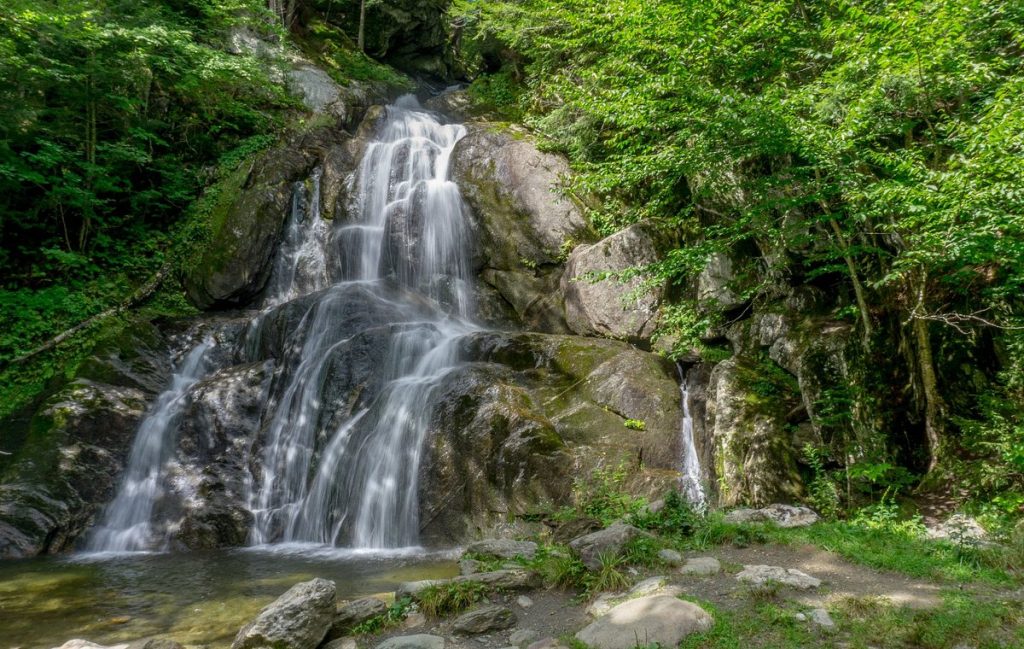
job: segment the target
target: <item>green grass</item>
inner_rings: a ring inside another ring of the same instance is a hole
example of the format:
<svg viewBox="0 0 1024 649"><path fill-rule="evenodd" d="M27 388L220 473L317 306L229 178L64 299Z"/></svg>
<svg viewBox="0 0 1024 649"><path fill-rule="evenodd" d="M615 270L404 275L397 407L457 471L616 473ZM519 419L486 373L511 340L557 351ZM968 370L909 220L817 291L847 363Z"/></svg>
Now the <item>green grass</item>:
<svg viewBox="0 0 1024 649"><path fill-rule="evenodd" d="M979 649L990 649L1024 646L1024 625L1021 604L981 601L955 591L944 595L942 605L935 609L915 610L898 607L879 599L857 598L845 600L831 611L838 626L837 633L830 634L819 631L813 624L795 619L794 615L802 609L799 604L764 601L732 610L718 607L710 602L688 598L709 612L716 622L708 632L692 635L683 641L679 649L795 649L846 646L852 649L863 649L870 646L880 649L951 649L961 643Z"/></svg>
<svg viewBox="0 0 1024 649"><path fill-rule="evenodd" d="M456 614L465 610L483 598L488 590L487 585L478 582L467 581L448 583L429 587L423 590L418 597L420 610L426 615L433 618L439 618Z"/></svg>
<svg viewBox="0 0 1024 649"><path fill-rule="evenodd" d="M763 530L766 540L783 544L808 543L836 553L854 562L876 569L898 572L912 577L959 583L980 582L996 585L1009 585L1015 582L1013 560L1004 551L955 546L947 542L933 541L886 529L874 529L847 522L822 522L805 528L783 529L765 526Z"/></svg>

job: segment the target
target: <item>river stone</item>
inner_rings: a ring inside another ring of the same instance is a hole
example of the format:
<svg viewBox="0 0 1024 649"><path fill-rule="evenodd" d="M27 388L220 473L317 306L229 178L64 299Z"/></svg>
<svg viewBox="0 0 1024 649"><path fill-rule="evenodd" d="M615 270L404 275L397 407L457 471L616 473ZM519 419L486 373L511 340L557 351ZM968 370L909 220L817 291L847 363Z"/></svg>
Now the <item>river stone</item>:
<svg viewBox="0 0 1024 649"><path fill-rule="evenodd" d="M743 570L736 575L736 579L755 588L764 588L774 584L791 587L800 590L806 590L816 588L821 585L821 581L799 570L767 565L745 565Z"/></svg>
<svg viewBox="0 0 1024 649"><path fill-rule="evenodd" d="M535 630L527 628L521 628L512 632L509 637L509 642L516 647L525 648L538 639L538 634Z"/></svg>
<svg viewBox="0 0 1024 649"><path fill-rule="evenodd" d="M683 563L683 556L678 551L666 548L659 551L657 556L659 560L671 566L678 566Z"/></svg>
<svg viewBox="0 0 1024 649"><path fill-rule="evenodd" d="M56 649L128 649L129 644L123 644L107 646L98 644L84 639L71 639Z"/></svg>
<svg viewBox="0 0 1024 649"><path fill-rule="evenodd" d="M335 615L331 626L327 634L327 639L332 640L342 637L354 627L374 617L386 613L388 607L386 603L376 598L370 597L350 602L339 607Z"/></svg>
<svg viewBox="0 0 1024 649"><path fill-rule="evenodd" d="M525 595L519 595L516 600L517 605L524 609L532 607L534 604L533 600L529 597Z"/></svg>
<svg viewBox="0 0 1024 649"><path fill-rule="evenodd" d="M787 528L809 526L819 521L820 517L810 508L803 506L794 506L782 504L773 504L760 509L741 508L728 512L723 520L728 523L770 522L780 527Z"/></svg>
<svg viewBox="0 0 1024 649"><path fill-rule="evenodd" d="M616 523L606 528L575 539L569 543L569 547L573 550L588 569L595 570L600 569L602 556L611 557L616 557L620 555L625 545L634 539L642 536L643 532L634 526L622 523Z"/></svg>
<svg viewBox="0 0 1024 649"><path fill-rule="evenodd" d="M407 582L403 582L399 584L395 592L395 597L396 601L406 598L418 599L418 595L427 588L443 585L449 583L449 580L443 579L430 579Z"/></svg>
<svg viewBox="0 0 1024 649"><path fill-rule="evenodd" d="M332 624L335 613L336 588L334 582L319 578L297 584L261 611L254 621L242 628L236 636L230 649L314 649L321 644Z"/></svg>
<svg viewBox="0 0 1024 649"><path fill-rule="evenodd" d="M687 560L685 564L679 569L679 573L685 575L708 576L718 574L721 570L720 562L715 557L695 557Z"/></svg>
<svg viewBox="0 0 1024 649"><path fill-rule="evenodd" d="M565 297L566 320L571 330L580 335L595 335L636 341L649 339L657 326L660 303L664 288L643 289L645 278L635 277L625 282L613 277L595 281L589 276L607 271L617 272L654 263L659 259L657 236L648 224L635 224L595 244L577 247L571 254L561 281L561 290Z"/></svg>
<svg viewBox="0 0 1024 649"><path fill-rule="evenodd" d="M459 560L460 575L472 575L483 571L483 563L477 560L464 558Z"/></svg>
<svg viewBox="0 0 1024 649"><path fill-rule="evenodd" d="M670 596L657 595L630 600L619 605L577 633L575 637L593 649L634 649L637 645L648 646L656 644L662 647L677 647L681 641L692 633L706 631L712 627L712 617L697 605Z"/></svg>
<svg viewBox="0 0 1024 649"><path fill-rule="evenodd" d="M531 560L536 555L537 544L530 541L521 541L502 539L490 539L471 543L466 548L466 553L477 555L488 558L507 559L513 559L520 557Z"/></svg>
<svg viewBox="0 0 1024 649"><path fill-rule="evenodd" d="M487 605L475 609L459 616L452 623L453 630L457 633L468 635L485 633L490 631L506 629L514 625L516 621L516 615L511 609L498 605Z"/></svg>
<svg viewBox="0 0 1024 649"><path fill-rule="evenodd" d="M399 636L390 638L377 645L376 649L444 649L445 645L445 641L443 637L426 634L415 634L417 635Z"/></svg>
<svg viewBox="0 0 1024 649"><path fill-rule="evenodd" d="M836 629L836 624L827 610L823 608L817 608L810 611L807 618L813 623L825 630L830 631Z"/></svg>

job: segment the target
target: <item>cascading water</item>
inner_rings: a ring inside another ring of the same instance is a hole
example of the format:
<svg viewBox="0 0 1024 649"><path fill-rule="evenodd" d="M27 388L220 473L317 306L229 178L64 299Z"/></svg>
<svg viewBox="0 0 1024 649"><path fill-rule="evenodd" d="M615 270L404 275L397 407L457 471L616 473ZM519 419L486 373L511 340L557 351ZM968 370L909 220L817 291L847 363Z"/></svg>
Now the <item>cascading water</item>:
<svg viewBox="0 0 1024 649"><path fill-rule="evenodd" d="M465 132L462 126L441 124L408 97L391 107L376 139L367 147L357 177L357 219L333 230L340 271L339 281L319 296L304 317L296 343L297 368L290 374L267 427L259 479L254 480L249 505L255 514L252 542L307 542L368 548L390 548L414 545L418 538L417 478L434 389L456 363L454 340L475 328L466 319L471 303L464 208L457 186L447 178L451 151ZM382 385L378 395L350 416L336 422L325 402L323 387L327 374L337 371L334 359L357 348L361 340L376 334L384 339L376 373ZM354 333L342 325L354 294L369 302L386 304L387 321Z"/></svg>
<svg viewBox="0 0 1024 649"><path fill-rule="evenodd" d="M107 506L100 525L94 529L86 544L89 551L121 552L144 551L160 547L151 523L154 505L162 492L163 467L173 452L176 431L189 389L205 374L208 352L213 345L212 340L205 340L191 349L185 356L173 377L171 386L159 396L138 429L121 486L115 499Z"/></svg>
<svg viewBox="0 0 1024 649"><path fill-rule="evenodd" d="M681 445L683 453L681 470L682 474L680 485L683 494L687 501L699 511L703 511L706 507L706 494L702 483L700 462L694 440L693 421L689 404L689 388L685 373L680 367L682 409L683 415L681 430Z"/></svg>
<svg viewBox="0 0 1024 649"><path fill-rule="evenodd" d="M469 319L472 303L465 209L457 186L449 178L449 163L454 146L466 131L461 125L443 125L409 96L390 106L374 140L369 143L357 171L352 219L330 224L320 214L320 169L294 187L292 207L260 311L247 325L233 356L242 363L266 360L260 343L268 336L283 339L270 392L246 458L245 499L253 517L251 543L300 542L364 548L400 548L417 544L419 530L417 480L436 389L457 365L457 338L478 329ZM165 467L174 449L181 410L190 387L209 370L203 360L210 343L203 343L190 352L169 389L139 429L124 484L89 541L89 550L149 550L158 547L151 523L155 505L169 479ZM332 394L327 390L361 363L366 371ZM288 325L269 333L283 317Z"/></svg>

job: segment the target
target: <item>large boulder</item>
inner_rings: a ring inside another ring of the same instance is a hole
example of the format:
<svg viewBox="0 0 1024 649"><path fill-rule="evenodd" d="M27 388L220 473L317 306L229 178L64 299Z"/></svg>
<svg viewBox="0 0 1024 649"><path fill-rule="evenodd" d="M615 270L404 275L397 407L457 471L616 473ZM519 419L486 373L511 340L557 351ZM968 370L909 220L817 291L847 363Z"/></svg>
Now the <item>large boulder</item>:
<svg viewBox="0 0 1024 649"><path fill-rule="evenodd" d="M799 500L803 494L803 484L796 462L798 452L786 420L786 407L781 396L774 397L755 390L750 384L758 379L758 367L745 358L731 358L716 365L711 374L708 386L704 427L714 447L716 476L719 487L719 503L726 506L749 503L760 507L774 502Z"/></svg>
<svg viewBox="0 0 1024 649"><path fill-rule="evenodd" d="M616 523L606 528L586 535L573 540L569 544L570 549L576 554L586 567L592 570L597 570L601 568L602 559L618 557L628 543L642 536L644 532L631 525L620 523Z"/></svg>
<svg viewBox="0 0 1024 649"><path fill-rule="evenodd" d="M577 633L575 637L592 649L632 649L638 645L647 646L675 647L690 634L709 630L713 623L711 616L696 604L683 601L671 596L657 595L630 600L619 605Z"/></svg>
<svg viewBox="0 0 1024 649"><path fill-rule="evenodd" d="M649 340L658 323L660 301L664 291L664 286L645 286L645 278L638 276L625 281L607 273L618 273L657 262L659 255L658 236L648 224L635 224L594 244L578 246L570 256L560 285L565 298L566 321L573 332L582 335L596 335L635 341Z"/></svg>
<svg viewBox="0 0 1024 649"><path fill-rule="evenodd" d="M514 309L522 322L532 329L554 332L565 331L563 308L557 290L563 262L570 250L578 244L595 238L580 209L573 200L561 194L558 188L571 171L564 158L539 151L527 137L494 124L470 124L468 133L457 145L452 155L452 175L471 209L477 236L476 265L484 282L493 287Z"/></svg>
<svg viewBox="0 0 1024 649"><path fill-rule="evenodd" d="M648 496L673 484L677 476L680 417L678 390L671 363L618 341L531 333L481 332L461 338L460 356L470 362L449 373L434 396L435 409L420 480L420 537L429 544L442 545L496 533L509 536L538 531L518 522L530 515L569 503L575 476L588 475L599 466L630 466L630 479ZM628 418L645 422L643 431L633 431L624 427Z"/></svg>
<svg viewBox="0 0 1024 649"><path fill-rule="evenodd" d="M317 578L310 581L297 584L261 611L257 618L240 630L231 645L231 649L316 649L324 639L334 619L336 591L335 584L327 580Z"/></svg>

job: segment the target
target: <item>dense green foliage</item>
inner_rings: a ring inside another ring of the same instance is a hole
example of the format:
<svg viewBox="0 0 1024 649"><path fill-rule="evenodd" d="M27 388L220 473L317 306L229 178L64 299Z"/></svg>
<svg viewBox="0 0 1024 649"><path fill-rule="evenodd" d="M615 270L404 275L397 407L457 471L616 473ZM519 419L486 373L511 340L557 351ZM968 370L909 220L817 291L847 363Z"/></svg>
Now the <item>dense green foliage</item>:
<svg viewBox="0 0 1024 649"><path fill-rule="evenodd" d="M955 456L979 497L1003 493L1002 511L1015 512L1024 491L1020 440L1024 371L1021 295L1024 268L1024 5L996 0L870 0L550 1L461 1L455 7L469 34L467 51L482 72L471 88L478 100L520 115L554 147L567 153L580 173L571 190L590 199L592 219L606 234L644 218L658 222L682 241L662 262L644 270L653 283L670 282L682 293L663 319L663 332L679 335L678 354L698 345L708 328L738 315L699 309L689 288L712 254L727 254L738 264L734 289L756 309L778 299L788 286L808 285L821 290L831 299L822 317L854 323L862 340L865 374L834 410L837 423L909 393L927 458L916 467L952 466ZM870 443L846 433L832 445L832 457L869 456ZM905 430L874 430L873 435L905 436ZM892 456L869 457L876 467L891 463Z"/></svg>
<svg viewBox="0 0 1024 649"><path fill-rule="evenodd" d="M0 254L0 391L5 395L0 413L5 416L40 392L54 377L69 376L96 341L116 334L127 317L191 314L174 277L201 253L220 202L234 193L237 170L289 130L304 127L299 102L286 92L285 77L289 57L300 53L326 70L342 86L358 79L408 84L402 75L360 53L336 21L351 22L353 3L297 2L288 30L264 0L13 0L0 7L0 74L7 81L0 90ZM9 363L59 333L128 300L158 272L169 267L168 280L142 313L127 313L88 326L57 348L26 363Z"/></svg>
<svg viewBox="0 0 1024 649"><path fill-rule="evenodd" d="M210 176L210 165L254 136L273 131L283 109L292 104L281 84L269 81L267 65L251 55L228 53L226 44L230 28L243 24L273 37L277 30L259 0L183 0L179 2L82 0L70 2L15 0L0 7L0 73L6 81L0 96L0 229L4 243L0 253L1 301L4 306L4 337L0 343L0 361L9 360L56 332L125 298L160 266L174 239L175 227Z"/></svg>

